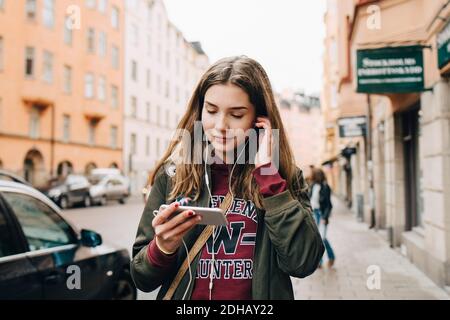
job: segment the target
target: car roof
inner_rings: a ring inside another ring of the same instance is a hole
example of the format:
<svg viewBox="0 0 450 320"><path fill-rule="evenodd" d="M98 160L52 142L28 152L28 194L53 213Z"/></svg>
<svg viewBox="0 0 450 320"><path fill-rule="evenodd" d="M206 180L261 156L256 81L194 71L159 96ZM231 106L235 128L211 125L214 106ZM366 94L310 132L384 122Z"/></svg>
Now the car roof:
<svg viewBox="0 0 450 320"><path fill-rule="evenodd" d="M91 174L120 174L120 170L116 168L96 168L91 170Z"/></svg>
<svg viewBox="0 0 450 320"><path fill-rule="evenodd" d="M17 182L10 181L0 180L0 192L7 191L16 191L29 194L41 200L51 207L60 214L60 208L57 206L41 192L31 186L22 184Z"/></svg>
<svg viewBox="0 0 450 320"><path fill-rule="evenodd" d="M74 230L77 235L79 235L80 231L72 222L67 220L61 213L61 209L52 201L42 193L36 189L30 186L15 182L9 181L0 180L0 192L9 191L14 192L18 192L27 194L36 198L43 202L50 207Z"/></svg>
<svg viewBox="0 0 450 320"><path fill-rule="evenodd" d="M23 184L30 185L25 179L18 175L8 171L1 169L0 170L0 176L7 176L14 180L14 181L19 182Z"/></svg>
<svg viewBox="0 0 450 320"><path fill-rule="evenodd" d="M20 183L10 181L0 180L0 193L5 191L18 192L24 193L33 196L46 204L50 207L55 210L55 211L72 229L75 233L77 237L81 237L80 236L81 229L79 228L69 220L61 213L61 209L42 193L36 189L30 186L25 185ZM115 250L124 249L120 246L116 246L111 244L107 242L103 242L103 245L107 248L111 248Z"/></svg>

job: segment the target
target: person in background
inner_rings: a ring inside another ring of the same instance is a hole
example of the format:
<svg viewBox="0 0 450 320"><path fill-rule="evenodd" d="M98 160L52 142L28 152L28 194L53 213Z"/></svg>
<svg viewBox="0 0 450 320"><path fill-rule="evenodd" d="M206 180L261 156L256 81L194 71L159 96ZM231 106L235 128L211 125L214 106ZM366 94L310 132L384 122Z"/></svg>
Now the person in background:
<svg viewBox="0 0 450 320"><path fill-rule="evenodd" d="M331 189L328 184L323 170L317 168L313 169L312 178L310 189L310 198L311 204L317 225L321 234L325 247L328 258L328 265L330 268L334 265L335 259L335 255L333 250L327 237L327 230L332 209L331 196ZM319 266L320 268L322 265L322 260Z"/></svg>
<svg viewBox="0 0 450 320"><path fill-rule="evenodd" d="M309 190L311 190L313 179L313 175L315 168L316 167L312 164L310 165L309 166L309 170L308 174L305 178L306 182L308 186Z"/></svg>

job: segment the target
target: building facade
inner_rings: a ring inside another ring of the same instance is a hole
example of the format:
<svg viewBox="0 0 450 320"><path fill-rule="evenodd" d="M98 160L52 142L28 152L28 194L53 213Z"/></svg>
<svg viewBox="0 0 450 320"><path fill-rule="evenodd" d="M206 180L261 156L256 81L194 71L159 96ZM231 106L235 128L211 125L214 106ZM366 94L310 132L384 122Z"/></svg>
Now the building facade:
<svg viewBox="0 0 450 320"><path fill-rule="evenodd" d="M307 95L302 92L294 92L290 90L286 90L276 96L276 100L287 136L295 157L297 166L302 169L305 175L309 174L309 167L312 165L316 167L320 166L322 151L322 144L317 142L323 140L323 127L322 116L319 97L311 95Z"/></svg>
<svg viewBox="0 0 450 320"><path fill-rule="evenodd" d="M122 121L123 27L123 9L121 0L100 1L68 0L23 0L11 1L0 1L0 166L23 176L35 186L43 186L50 177L74 172L86 173L93 167L122 167Z"/></svg>
<svg viewBox="0 0 450 320"><path fill-rule="evenodd" d="M440 286L445 287L450 285L450 87L448 74L450 67L450 28L447 22L450 17L450 8L447 0L437 1L415 0L354 1L348 0L346 4L349 10L339 12L340 19L347 21L348 33L344 40L340 40L347 54L349 77L340 82L348 84L348 91L344 85L339 87L337 95L343 101L357 97L360 112L365 115L367 125L361 145L367 149L362 154L354 153L350 156L354 179L359 183L353 183L352 192L362 195L359 218L378 230L386 239L387 245L398 249ZM367 179L362 179L361 174L366 175Z"/></svg>
<svg viewBox="0 0 450 320"><path fill-rule="evenodd" d="M201 48L200 43L191 43L186 40L180 30L169 21L166 9L162 0L134 0L126 2L125 15L125 62L124 85L125 89L124 100L124 146L123 161L127 175L131 178L132 186L132 192L137 193L146 185L149 173L165 151L186 108L189 99L195 86L203 73L209 65L208 58Z"/></svg>

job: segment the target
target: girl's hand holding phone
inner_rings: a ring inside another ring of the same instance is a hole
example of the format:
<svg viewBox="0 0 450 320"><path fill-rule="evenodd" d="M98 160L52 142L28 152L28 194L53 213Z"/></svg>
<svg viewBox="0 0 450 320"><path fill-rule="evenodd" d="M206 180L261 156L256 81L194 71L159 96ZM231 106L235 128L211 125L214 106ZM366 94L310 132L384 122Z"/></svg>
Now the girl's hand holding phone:
<svg viewBox="0 0 450 320"><path fill-rule="evenodd" d="M200 215L196 215L194 211L188 210L184 211L170 219L170 218L179 206L179 202L174 202L163 210L159 210L152 222L152 225L155 231L155 240L158 247L164 254L171 254L175 253L182 243L183 236L197 224L201 221L202 217Z"/></svg>

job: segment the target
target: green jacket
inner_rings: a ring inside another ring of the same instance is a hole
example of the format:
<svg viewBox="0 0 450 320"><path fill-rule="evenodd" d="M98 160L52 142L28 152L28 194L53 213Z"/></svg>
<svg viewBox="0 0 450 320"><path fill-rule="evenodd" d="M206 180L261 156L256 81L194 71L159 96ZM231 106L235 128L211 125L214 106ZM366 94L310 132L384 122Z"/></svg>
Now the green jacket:
<svg viewBox="0 0 450 320"><path fill-rule="evenodd" d="M302 278L309 276L316 270L324 252L324 246L322 240L312 216L307 187L300 169L298 169L298 176L300 184L299 192L293 196L289 190L262 200L265 210L257 208L258 225L254 256L252 287L252 296L255 300L278 299L294 299L290 276ZM153 210L157 209L166 202L171 189L171 179L165 171L161 169L157 175L138 227L137 235L133 248L133 258L131 262L131 275L138 289L145 292L150 292L162 286L156 299L162 299L180 266L185 259L186 253L183 247L178 250L176 262L172 269L164 269L153 266L147 258L147 248L154 235L154 230L152 226ZM201 225L197 225L184 238L189 250L205 227ZM181 300L189 281L189 270L183 278L172 299ZM208 207L209 196L205 188L201 192L199 200L191 205L196 206ZM191 263L192 276L195 280L196 270L201 253ZM191 296L194 284L192 280L187 296L188 300ZM208 165L208 177L212 176Z"/></svg>

